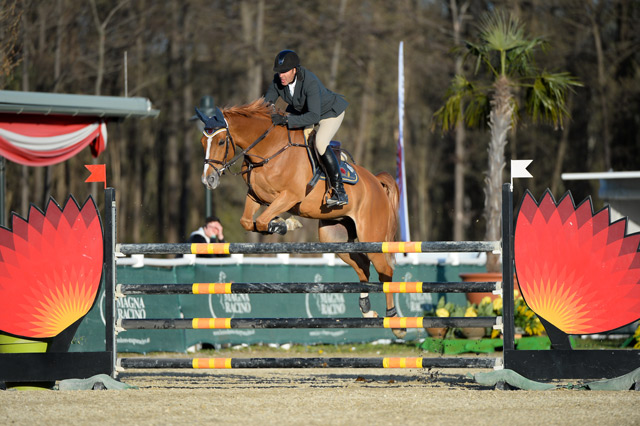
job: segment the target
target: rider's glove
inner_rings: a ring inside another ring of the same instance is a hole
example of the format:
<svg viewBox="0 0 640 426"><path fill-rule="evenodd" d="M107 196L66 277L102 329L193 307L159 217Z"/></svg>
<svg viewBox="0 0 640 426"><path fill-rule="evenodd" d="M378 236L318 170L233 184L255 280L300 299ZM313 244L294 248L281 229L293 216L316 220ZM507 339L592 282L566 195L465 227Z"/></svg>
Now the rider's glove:
<svg viewBox="0 0 640 426"><path fill-rule="evenodd" d="M287 123L287 117L283 115L277 114L272 114L271 116L272 122L274 125L278 125L285 126Z"/></svg>

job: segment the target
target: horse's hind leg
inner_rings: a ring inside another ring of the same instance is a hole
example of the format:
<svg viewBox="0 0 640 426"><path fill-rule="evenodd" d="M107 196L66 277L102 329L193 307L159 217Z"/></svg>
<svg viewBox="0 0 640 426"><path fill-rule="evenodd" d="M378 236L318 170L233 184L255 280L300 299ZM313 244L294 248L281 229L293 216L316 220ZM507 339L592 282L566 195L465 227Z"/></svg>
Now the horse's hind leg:
<svg viewBox="0 0 640 426"><path fill-rule="evenodd" d="M386 228L382 226L365 226L366 222L370 224L376 223L370 215L362 218L357 224L357 232L359 241L387 241ZM388 282L393 281L393 254L377 253L369 253L368 257L379 275L379 280L383 282ZM392 293L386 293L386 317L391 317L398 316ZM399 329L392 329L393 334L398 338L404 338L406 335L406 327Z"/></svg>
<svg viewBox="0 0 640 426"><path fill-rule="evenodd" d="M319 224L319 239L323 242L351 242L355 240L355 229L350 219L343 219L342 221L328 220L321 220ZM370 273L370 261L366 254L359 253L337 253L342 260L353 268L358 276L359 282L368 282ZM364 317L377 317L378 313L372 310L368 293L360 293L359 306Z"/></svg>
<svg viewBox="0 0 640 426"><path fill-rule="evenodd" d="M383 282L389 282L393 280L393 268L390 255L381 253L369 253L369 257L379 275L379 280ZM386 293L386 317L393 317L398 315L393 299L394 293ZM393 334L398 338L404 338L406 335L406 328L400 329L392 329Z"/></svg>

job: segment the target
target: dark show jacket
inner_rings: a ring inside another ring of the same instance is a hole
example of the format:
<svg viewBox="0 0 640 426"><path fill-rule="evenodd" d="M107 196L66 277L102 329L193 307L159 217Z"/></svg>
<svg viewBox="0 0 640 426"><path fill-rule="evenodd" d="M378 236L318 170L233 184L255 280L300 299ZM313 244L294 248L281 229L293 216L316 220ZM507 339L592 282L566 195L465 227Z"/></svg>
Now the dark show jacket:
<svg viewBox="0 0 640 426"><path fill-rule="evenodd" d="M225 243L224 239L218 241L217 237L213 237L208 241L202 234L198 233L202 228L199 229L199 230L192 233L186 242L190 244L197 243ZM195 257L209 258L220 257L231 257L227 254L199 254Z"/></svg>
<svg viewBox="0 0 640 426"><path fill-rule="evenodd" d="M289 106L286 111L294 113L288 116L288 128L300 128L316 124L322 119L336 117L346 110L348 103L343 96L326 89L316 75L303 67L299 67L296 77L296 83L294 92L292 97L288 86L282 86L278 74L276 74L264 97L265 101L274 103L280 96Z"/></svg>

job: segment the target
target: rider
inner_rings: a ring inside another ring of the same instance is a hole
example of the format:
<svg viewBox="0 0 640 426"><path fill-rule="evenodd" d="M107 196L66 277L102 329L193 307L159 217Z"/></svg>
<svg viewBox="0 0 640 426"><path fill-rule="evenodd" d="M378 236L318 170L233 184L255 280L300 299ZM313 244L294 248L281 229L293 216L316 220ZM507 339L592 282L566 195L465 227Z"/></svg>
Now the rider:
<svg viewBox="0 0 640 426"><path fill-rule="evenodd" d="M317 126L315 141L317 151L323 163L333 190L332 196L327 199L327 207L340 206L348 204L348 198L343 186L342 178L338 161L332 149L328 149L329 143L338 130L343 120L348 103L343 97L325 88L317 76L307 69L301 66L298 55L293 50L283 50L277 54L274 63L274 78L264 97L267 102L275 102L279 96L288 104L287 111L292 114L286 116L277 114L272 115L273 124L287 126L291 128L304 128L310 126Z"/></svg>

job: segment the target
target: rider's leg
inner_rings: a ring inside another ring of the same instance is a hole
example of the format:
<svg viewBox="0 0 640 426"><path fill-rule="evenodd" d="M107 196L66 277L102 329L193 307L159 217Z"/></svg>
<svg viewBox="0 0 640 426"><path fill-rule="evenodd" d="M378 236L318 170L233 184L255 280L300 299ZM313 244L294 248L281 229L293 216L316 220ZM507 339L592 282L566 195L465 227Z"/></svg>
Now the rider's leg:
<svg viewBox="0 0 640 426"><path fill-rule="evenodd" d="M344 205L348 203L348 198L344 189L338 160L335 155L332 149L328 148L330 141L336 133L340 126L344 117L344 112L337 117L324 119L320 121L316 135L316 148L321 159L324 165L333 190L333 194L327 201L327 206Z"/></svg>
<svg viewBox="0 0 640 426"><path fill-rule="evenodd" d="M313 130L314 130L314 126L306 126L303 131L305 140L306 143L309 144L309 139Z"/></svg>

